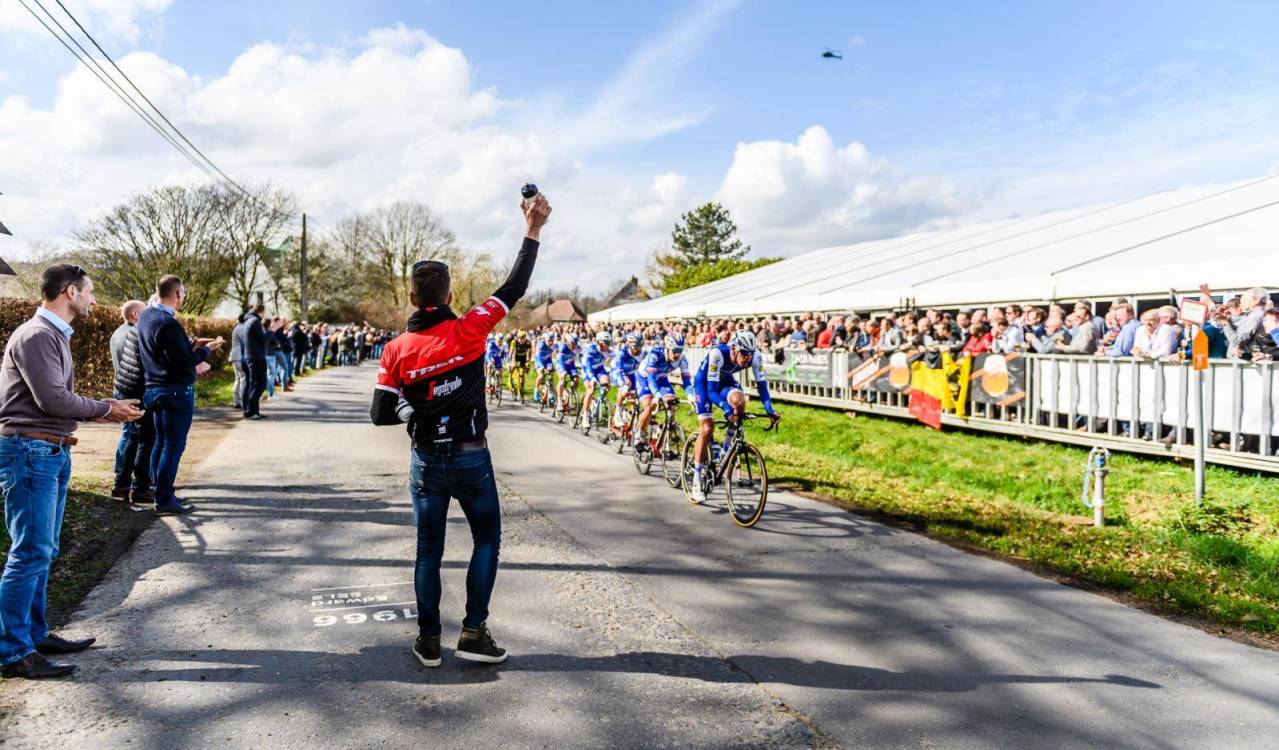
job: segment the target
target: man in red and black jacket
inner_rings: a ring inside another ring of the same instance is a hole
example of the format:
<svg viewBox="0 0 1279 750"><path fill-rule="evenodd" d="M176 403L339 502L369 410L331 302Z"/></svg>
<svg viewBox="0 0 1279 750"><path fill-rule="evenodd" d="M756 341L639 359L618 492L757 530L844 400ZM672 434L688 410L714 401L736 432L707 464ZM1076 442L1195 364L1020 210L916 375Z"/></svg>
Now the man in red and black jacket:
<svg viewBox="0 0 1279 750"><path fill-rule="evenodd" d="M420 261L413 266L411 300L417 309L408 320L405 333L388 343L382 354L370 415L375 425L407 424L412 439L410 485L417 528L416 590L420 632L412 653L425 667L440 665L440 571L449 498L458 499L470 526L474 545L466 579L467 597L466 611L456 657L487 664L504 662L507 652L497 646L487 628L488 607L496 575L501 532L500 509L490 454L484 437L488 424L484 390L483 358L487 335L526 292L539 247L541 229L552 211L544 196L540 195L523 207L527 231L515 263L505 283L482 304L458 317L449 306L453 299L447 265L437 261Z"/></svg>

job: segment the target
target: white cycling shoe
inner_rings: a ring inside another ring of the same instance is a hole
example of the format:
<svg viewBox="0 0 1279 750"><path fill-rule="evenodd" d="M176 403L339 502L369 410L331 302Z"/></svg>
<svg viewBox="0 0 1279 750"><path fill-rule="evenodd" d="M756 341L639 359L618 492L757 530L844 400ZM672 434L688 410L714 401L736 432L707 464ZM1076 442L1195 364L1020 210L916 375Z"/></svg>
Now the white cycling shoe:
<svg viewBox="0 0 1279 750"><path fill-rule="evenodd" d="M706 501L707 497L705 491L699 482L689 490L689 498L690 502L699 504Z"/></svg>

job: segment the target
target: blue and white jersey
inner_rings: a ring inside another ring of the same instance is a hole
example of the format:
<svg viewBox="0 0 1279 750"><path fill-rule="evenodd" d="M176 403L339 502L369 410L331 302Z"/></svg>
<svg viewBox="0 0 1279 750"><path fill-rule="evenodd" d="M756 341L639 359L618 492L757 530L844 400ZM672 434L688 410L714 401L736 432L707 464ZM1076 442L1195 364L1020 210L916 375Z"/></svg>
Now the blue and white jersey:
<svg viewBox="0 0 1279 750"><path fill-rule="evenodd" d="M682 355L673 363L667 358L664 346L655 344L649 351L643 361L641 368L641 375L649 381L650 388L656 393L660 385L668 383L670 373L678 370L683 384L686 389L690 387L690 371L686 355Z"/></svg>
<svg viewBox="0 0 1279 750"><path fill-rule="evenodd" d="M727 412L730 408L727 399L727 391L740 388L735 374L743 369L732 360L729 344L719 344L709 350L700 365L694 379L694 389L698 399L708 400ZM773 410L765 376L762 367L762 354L758 350L754 353L750 366L760 398L766 412L772 414Z"/></svg>
<svg viewBox="0 0 1279 750"><path fill-rule="evenodd" d="M558 345L556 350L555 363L557 368L564 371L575 372L577 368L577 360L578 354L575 348L571 347L566 341Z"/></svg>
<svg viewBox="0 0 1279 750"><path fill-rule="evenodd" d="M612 352L608 352L602 351L596 343L592 343L587 346L583 360L585 369L593 373L607 373L607 368Z"/></svg>
<svg viewBox="0 0 1279 750"><path fill-rule="evenodd" d="M491 365L500 364L503 360L503 351L501 345L495 340L489 340L486 345L485 356L485 362Z"/></svg>
<svg viewBox="0 0 1279 750"><path fill-rule="evenodd" d="M633 375L640 368L642 355L642 351L640 356L633 355L627 347L623 346L618 349L612 361L612 371L629 375Z"/></svg>
<svg viewBox="0 0 1279 750"><path fill-rule="evenodd" d="M545 338L539 336L534 351L534 358L540 362L550 365L554 352L554 346Z"/></svg>

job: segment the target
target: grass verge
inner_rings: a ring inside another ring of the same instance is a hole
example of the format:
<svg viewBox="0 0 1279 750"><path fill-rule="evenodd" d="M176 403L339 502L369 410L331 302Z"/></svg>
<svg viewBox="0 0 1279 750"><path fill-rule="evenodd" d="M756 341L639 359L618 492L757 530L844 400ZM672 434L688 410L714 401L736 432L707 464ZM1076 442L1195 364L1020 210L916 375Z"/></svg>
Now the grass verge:
<svg viewBox="0 0 1279 750"><path fill-rule="evenodd" d="M1160 612L1193 616L1271 637L1279 635L1279 478L1209 466L1207 477L1210 498L1201 507L1194 504L1192 468L1169 462L1115 453L1107 481L1107 526L1100 530L1080 522L1087 511L1078 498L1087 452L1070 446L954 431L936 432L912 423L782 403L783 429L779 434L749 433L768 459L771 480L832 501L850 509L906 523L933 536L973 546L1072 580L1127 594L1134 601Z"/></svg>

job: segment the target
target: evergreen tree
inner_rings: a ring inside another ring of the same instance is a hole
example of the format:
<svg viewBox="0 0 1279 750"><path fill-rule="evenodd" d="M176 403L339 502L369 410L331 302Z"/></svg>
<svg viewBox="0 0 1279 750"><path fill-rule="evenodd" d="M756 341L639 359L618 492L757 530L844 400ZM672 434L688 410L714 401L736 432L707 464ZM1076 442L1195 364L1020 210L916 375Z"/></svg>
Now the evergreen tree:
<svg viewBox="0 0 1279 750"><path fill-rule="evenodd" d="M696 265L730 259L743 259L751 249L736 238L737 228L726 208L716 202L710 202L682 215L680 222L676 224L672 233L672 258L680 269Z"/></svg>

